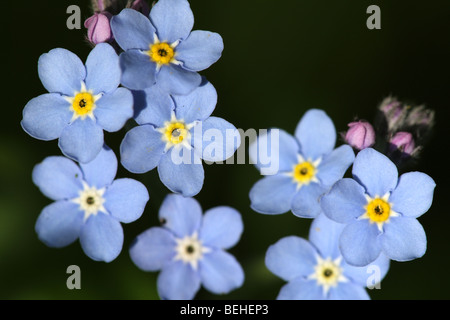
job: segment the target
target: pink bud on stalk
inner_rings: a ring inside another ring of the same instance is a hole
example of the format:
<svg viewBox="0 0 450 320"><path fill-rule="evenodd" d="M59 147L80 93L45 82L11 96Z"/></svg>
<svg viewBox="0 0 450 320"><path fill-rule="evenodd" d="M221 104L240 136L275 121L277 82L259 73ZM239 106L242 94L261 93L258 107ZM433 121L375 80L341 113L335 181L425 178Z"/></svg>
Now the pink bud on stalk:
<svg viewBox="0 0 450 320"><path fill-rule="evenodd" d="M110 25L110 21L113 15L117 13L118 14L123 7L119 6L119 1L109 0L111 1L101 0L92 0L92 5L94 9L94 14L85 21L84 25L88 30L87 37L90 42L95 45L99 43L106 42L112 43L114 39ZM129 1L127 5L130 8L140 12L148 17L150 13L151 8L145 0L136 0L134 1Z"/></svg>
<svg viewBox="0 0 450 320"><path fill-rule="evenodd" d="M112 14L106 11L102 11L104 12L96 13L85 21L84 25L88 30L88 40L95 45L99 43L105 42L109 42L113 40L113 36L110 25L110 19L112 18Z"/></svg>
<svg viewBox="0 0 450 320"><path fill-rule="evenodd" d="M348 123L349 129L345 135L345 140L348 144L356 149L361 150L373 146L375 142L375 132L373 126L369 122L360 120L361 121L357 121Z"/></svg>

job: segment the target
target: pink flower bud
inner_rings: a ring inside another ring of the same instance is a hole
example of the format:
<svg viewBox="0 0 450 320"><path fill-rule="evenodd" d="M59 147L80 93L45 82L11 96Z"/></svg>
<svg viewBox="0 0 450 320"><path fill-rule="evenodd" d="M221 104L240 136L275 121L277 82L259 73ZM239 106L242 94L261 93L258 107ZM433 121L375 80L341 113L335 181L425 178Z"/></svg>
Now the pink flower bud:
<svg viewBox="0 0 450 320"><path fill-rule="evenodd" d="M105 12L96 13L85 21L84 25L88 30L88 38L91 43L96 44L104 42L110 42L113 38L113 36L110 25L110 20L112 16L109 12L103 11Z"/></svg>
<svg viewBox="0 0 450 320"><path fill-rule="evenodd" d="M411 155L413 152L415 148L415 143L412 134L408 132L397 132L389 141L392 147L391 148L395 150L396 149L400 151L405 154Z"/></svg>
<svg viewBox="0 0 450 320"><path fill-rule="evenodd" d="M374 129L371 124L365 121L355 121L357 122L352 122L348 124L349 128L345 136L345 141L350 145L356 149L361 150L365 148L371 147L375 142L375 133Z"/></svg>

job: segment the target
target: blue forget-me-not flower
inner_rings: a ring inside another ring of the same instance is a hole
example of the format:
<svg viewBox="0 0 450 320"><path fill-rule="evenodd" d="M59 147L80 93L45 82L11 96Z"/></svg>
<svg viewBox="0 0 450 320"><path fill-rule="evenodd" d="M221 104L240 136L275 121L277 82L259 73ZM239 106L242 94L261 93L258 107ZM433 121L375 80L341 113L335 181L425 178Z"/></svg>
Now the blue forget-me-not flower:
<svg viewBox="0 0 450 320"><path fill-rule="evenodd" d="M121 223L129 223L138 219L142 214L149 199L148 191L143 184L133 179L123 178L114 180L117 169L117 160L113 151L105 146L94 160L86 164L78 165L70 159L60 156L47 157L43 162L35 166L32 175L33 181L46 196L55 201L43 209L36 222L35 229L40 240L50 247L65 247L79 239L85 254L94 260L109 262L115 259L121 253L124 237Z"/></svg>
<svg viewBox="0 0 450 320"><path fill-rule="evenodd" d="M134 9L123 9L120 14L112 18L111 25L115 40L124 51L120 56L120 62L123 72L121 81L124 86L133 90L142 90L152 86L156 83L164 90L172 94L186 95L197 87L202 81L201 77L197 72L206 69L220 58L223 50L223 40L219 34L201 30L191 31L194 23L194 17L189 4L187 0L160 0L152 8L148 18Z"/></svg>
<svg viewBox="0 0 450 320"><path fill-rule="evenodd" d="M297 217L314 218L321 212L319 201L320 196L329 190L332 185L342 177L354 159L354 153L350 145L343 145L335 149L336 139L336 130L332 121L324 111L317 109L310 109L304 115L297 126L294 137L282 130L272 129L264 136L260 136L250 147L250 156L260 170L264 167L259 156L262 151L270 149L272 159L278 155L279 172L267 176L257 182L252 188L249 195L252 209L260 213L269 214L280 214L291 210ZM273 130L278 130L279 140L272 141Z"/></svg>
<svg viewBox="0 0 450 320"><path fill-rule="evenodd" d="M171 194L165 197L158 214L164 227L154 227L147 230L137 236L130 249L130 256L135 265L145 271L156 271L161 270L157 280L157 288L161 299L176 300L182 300L193 299L201 286L214 294L225 294L243 285L244 273L241 266L234 256L225 251L235 245L239 240L243 231L243 223L240 214L235 209L225 206L220 206L207 210L203 216L201 205L194 199L175 194Z"/></svg>
<svg viewBox="0 0 450 320"><path fill-rule="evenodd" d="M368 267L357 267L348 265L342 257L338 247L338 240L344 225L331 220L322 213L311 224L308 241L297 236L289 236L281 239L268 248L265 260L267 268L288 283L282 287L276 299L283 300L365 300L370 298L365 288L376 288L389 270L389 259L382 255Z"/></svg>
<svg viewBox="0 0 450 320"><path fill-rule="evenodd" d="M421 257L425 254L427 244L425 231L417 218L428 211L432 203L435 184L432 178L421 172L406 172L399 177L396 165L384 155L371 148L367 148L358 153L354 162L352 170L353 178L345 178L337 182L327 194L322 197L321 204L324 213L330 218L346 225L339 240L342 255L349 264L360 266L367 265L373 261L382 253L392 260L401 261L406 261Z"/></svg>
<svg viewBox="0 0 450 320"><path fill-rule="evenodd" d="M22 127L30 135L35 138L46 141L59 139L59 147L64 155L79 162L86 163L95 158L102 149L104 142L103 130L114 132L120 130L133 115L133 96L128 89L119 87L121 73L119 63L119 59L115 51L109 44L100 43L90 52L85 65L74 53L62 48L53 49L39 58L38 69L40 80L49 93L41 95L29 101L23 111Z"/></svg>
<svg viewBox="0 0 450 320"><path fill-rule="evenodd" d="M202 159L210 162L222 161L232 156L240 144L240 137L239 132L232 124L221 118L210 116L215 108L217 100L217 93L213 85L205 80L198 88L188 95L182 96L172 96L161 92L158 85L139 93L145 95L136 101L137 108L141 111L134 117L139 125L131 129L125 136L120 147L122 165L132 173L145 173L157 167L160 179L172 192L180 193L186 196L194 196L202 189L204 178ZM140 106L140 100L144 102L144 106Z"/></svg>

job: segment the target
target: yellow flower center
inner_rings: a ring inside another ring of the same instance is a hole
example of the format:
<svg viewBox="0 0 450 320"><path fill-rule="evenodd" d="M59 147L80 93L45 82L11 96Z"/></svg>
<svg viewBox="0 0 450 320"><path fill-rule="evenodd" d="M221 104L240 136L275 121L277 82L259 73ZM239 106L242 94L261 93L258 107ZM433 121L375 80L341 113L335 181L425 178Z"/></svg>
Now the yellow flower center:
<svg viewBox="0 0 450 320"><path fill-rule="evenodd" d="M169 64L174 59L175 53L174 48L173 50L172 46L165 42L159 42L161 43L157 43L150 45L150 49L147 53L150 57L153 62L164 65L165 64Z"/></svg>
<svg viewBox="0 0 450 320"><path fill-rule="evenodd" d="M190 130L197 124L195 122L186 124L183 119L177 119L175 114L176 113L172 112L170 121L166 121L162 127L155 129L162 134L161 135L162 140L166 143L165 150L166 151L175 146L179 147L191 148L191 134Z"/></svg>
<svg viewBox="0 0 450 320"><path fill-rule="evenodd" d="M84 116L90 113L94 110L95 106L95 99L93 95L91 93L87 92L81 92L77 94L76 94L74 98L73 97L72 107L74 112L79 116Z"/></svg>
<svg viewBox="0 0 450 320"><path fill-rule="evenodd" d="M182 142L186 138L188 134L188 130L186 128L185 124L181 122L172 122L167 124L165 128L164 136L166 141L171 143L174 144L178 144Z"/></svg>
<svg viewBox="0 0 450 320"><path fill-rule="evenodd" d="M296 165L293 171L293 176L294 180L301 184L308 184L312 181L315 180L316 170L315 166L310 162L308 161L304 161Z"/></svg>
<svg viewBox="0 0 450 320"><path fill-rule="evenodd" d="M365 208L366 208L366 214L370 221L375 223L379 223L387 221L389 219L391 211L391 207L389 203L381 198L374 198L369 202Z"/></svg>

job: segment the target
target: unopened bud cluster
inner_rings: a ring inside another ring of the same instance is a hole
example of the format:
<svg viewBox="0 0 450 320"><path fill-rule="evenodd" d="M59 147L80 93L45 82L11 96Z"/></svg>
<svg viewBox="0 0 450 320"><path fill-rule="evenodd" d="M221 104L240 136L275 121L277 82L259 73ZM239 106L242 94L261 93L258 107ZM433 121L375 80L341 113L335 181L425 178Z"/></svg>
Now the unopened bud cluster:
<svg viewBox="0 0 450 320"><path fill-rule="evenodd" d="M348 124L349 129L343 135L345 142L352 146L355 150L359 151L366 148L373 147L386 155L397 164L400 165L412 159L417 158L430 133L434 123L435 112L422 105L418 106L411 105L400 101L393 97L387 97L382 102L378 108L378 114L374 124L364 120L353 121Z"/></svg>

